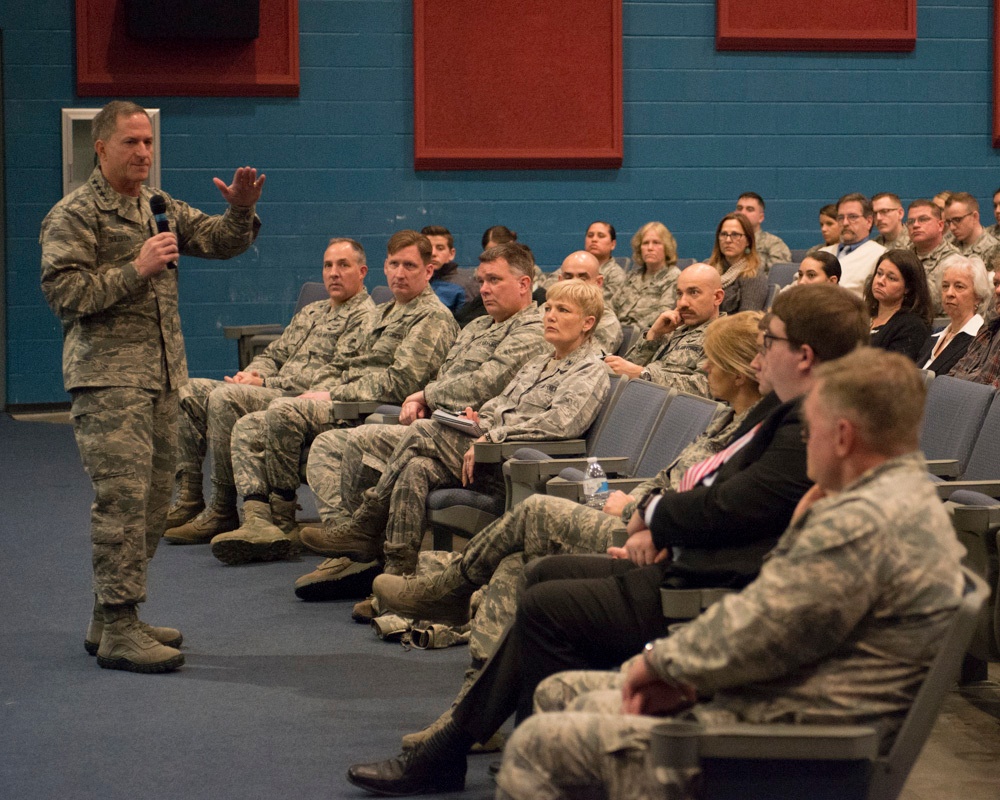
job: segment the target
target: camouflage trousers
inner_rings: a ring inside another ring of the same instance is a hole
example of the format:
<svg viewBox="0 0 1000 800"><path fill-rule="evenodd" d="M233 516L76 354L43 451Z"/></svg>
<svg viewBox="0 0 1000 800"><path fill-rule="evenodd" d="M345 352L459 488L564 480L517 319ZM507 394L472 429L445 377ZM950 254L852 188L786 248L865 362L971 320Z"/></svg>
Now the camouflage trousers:
<svg viewBox="0 0 1000 800"><path fill-rule="evenodd" d="M700 789L698 767L654 770L650 749L653 728L662 722L662 718L621 714L623 671L579 671L555 674L541 683L535 693L536 712L515 730L505 749L501 769L497 777L497 798L542 798L546 800L577 797L586 789L603 788L605 796L630 800L698 798ZM736 717L728 712L717 712L707 706L695 706L676 718L705 724L733 722Z"/></svg>
<svg viewBox="0 0 1000 800"><path fill-rule="evenodd" d="M232 430L237 421L248 413L265 410L271 401L282 396L281 390L242 384L236 384L201 378L192 378L181 392L180 405L182 412L179 418L177 471L200 474L208 449L212 454L212 478L214 482L230 486L234 485L231 451Z"/></svg>
<svg viewBox="0 0 1000 800"><path fill-rule="evenodd" d="M307 467L307 476L311 487L317 498L317 508L323 521L335 526L349 521L352 514L360 504L364 491L377 483L398 443L406 434L408 427L400 425L363 425L349 429L334 429L317 436L310 451ZM345 500L343 486L347 487Z"/></svg>
<svg viewBox="0 0 1000 800"><path fill-rule="evenodd" d="M344 510L341 498L341 480L343 453L349 439L355 435L375 426L362 425L356 428L333 428L318 435L310 447L306 469L308 483L315 496L317 509L323 522L335 527L345 524L350 521L350 514Z"/></svg>
<svg viewBox="0 0 1000 800"><path fill-rule="evenodd" d="M612 542L615 533L624 531L624 525L619 518L568 500L544 495L533 495L477 534L463 552L461 567L462 574L473 583L486 586L481 602L472 622L469 654L475 661L483 661L493 654L504 632L513 618L527 563L545 555L603 553Z"/></svg>
<svg viewBox="0 0 1000 800"><path fill-rule="evenodd" d="M244 497L254 494L267 496L273 490L296 490L301 483L300 469L306 449L319 434L334 427L333 407L330 401L285 397L281 397L272 401L264 411L257 411L243 416L234 424L231 442L231 452L234 480L239 495Z"/></svg>
<svg viewBox="0 0 1000 800"><path fill-rule="evenodd" d="M164 529L174 478L174 464L177 435L178 400L176 391L158 391L127 387L76 389L72 393L72 416L76 441L84 467L93 485L95 496L91 509L91 530L94 592L100 603L107 605L133 604L145 601L147 561L153 556Z"/></svg>
<svg viewBox="0 0 1000 800"><path fill-rule="evenodd" d="M421 419L403 428L403 434L390 454L376 483L366 490L361 486L375 476L375 459L369 458L366 463L362 447L371 442L374 451L385 452L385 443L375 444L379 439L397 436L396 429L379 431L347 440L341 474L341 491L343 506L348 511L365 517L389 515L385 533L386 557L398 561L419 551L426 523L426 500L431 490L460 485L463 457L473 441L469 436L427 419ZM388 429L393 426L370 426Z"/></svg>

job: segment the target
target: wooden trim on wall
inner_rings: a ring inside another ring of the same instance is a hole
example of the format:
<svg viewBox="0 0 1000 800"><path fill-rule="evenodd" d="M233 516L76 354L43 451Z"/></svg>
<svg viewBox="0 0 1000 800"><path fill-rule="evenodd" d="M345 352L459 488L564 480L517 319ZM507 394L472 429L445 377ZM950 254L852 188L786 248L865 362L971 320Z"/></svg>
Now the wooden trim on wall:
<svg viewBox="0 0 1000 800"><path fill-rule="evenodd" d="M850 51L905 52L914 50L917 33L916 0L852 0L848 4L805 2L798 0L716 0L716 50L786 51Z"/></svg>
<svg viewBox="0 0 1000 800"><path fill-rule="evenodd" d="M298 0L260 0L260 36L254 40L172 41L134 39L126 31L124 5L121 0L76 0L77 94L82 97L91 96L299 96Z"/></svg>
<svg viewBox="0 0 1000 800"><path fill-rule="evenodd" d="M620 168L623 158L622 63L622 0L524 0L513 4L504 0L414 0L414 165L416 170L606 168Z"/></svg>

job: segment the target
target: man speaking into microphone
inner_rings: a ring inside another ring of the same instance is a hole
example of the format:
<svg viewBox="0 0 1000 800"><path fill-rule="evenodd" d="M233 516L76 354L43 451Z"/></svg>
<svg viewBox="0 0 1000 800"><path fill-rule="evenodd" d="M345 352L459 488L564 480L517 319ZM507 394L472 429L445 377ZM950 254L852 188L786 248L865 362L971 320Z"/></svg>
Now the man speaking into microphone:
<svg viewBox="0 0 1000 800"><path fill-rule="evenodd" d="M146 673L168 672L184 664L179 630L152 626L137 619L137 605L146 599L146 569L163 531L172 488L179 390L188 381L178 308L177 263L180 254L222 259L242 254L254 240L260 223L253 211L266 178L248 166L237 169L231 184L212 179L229 206L224 215L210 216L163 194L167 225L157 224L149 204L155 192L142 185L148 176L153 150L152 126L145 109L131 102L112 101L93 119L92 136L99 163L86 183L57 203L43 220L40 238L42 253L41 289L64 329L63 368L65 388L71 394L74 431L81 458L96 492L91 514L94 608L84 645L102 667Z"/></svg>

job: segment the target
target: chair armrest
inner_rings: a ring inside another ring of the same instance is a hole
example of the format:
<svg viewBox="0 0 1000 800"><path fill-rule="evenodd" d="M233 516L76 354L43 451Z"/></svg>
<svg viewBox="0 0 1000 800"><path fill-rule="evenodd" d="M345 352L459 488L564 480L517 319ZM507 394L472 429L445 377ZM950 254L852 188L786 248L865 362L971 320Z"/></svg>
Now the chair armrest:
<svg viewBox="0 0 1000 800"><path fill-rule="evenodd" d="M956 491L962 489L979 492L996 498L1000 497L1000 480L990 480L988 481L948 481L935 485L939 499L946 500Z"/></svg>
<svg viewBox="0 0 1000 800"><path fill-rule="evenodd" d="M273 324L240 325L238 326L224 326L223 331L225 339L239 339L245 336L251 336L263 334L281 334L284 329L283 325Z"/></svg>
<svg viewBox="0 0 1000 800"><path fill-rule="evenodd" d="M553 459L542 461L532 461L517 459L508 460L511 481L534 484L542 481L546 478L556 476L565 469L572 468L585 472L588 462L584 459ZM629 459L622 457L601 459L600 463L608 474L615 474L625 470L630 466Z"/></svg>
<svg viewBox="0 0 1000 800"><path fill-rule="evenodd" d="M354 421L373 413L382 403L371 401L333 401L333 413L335 420Z"/></svg>
<svg viewBox="0 0 1000 800"><path fill-rule="evenodd" d="M789 760L874 761L878 756L878 738L875 730L865 726L762 724L738 724L704 727L696 723L668 720L654 727L651 745L653 760L657 770L693 766L702 758L757 760Z"/></svg>
<svg viewBox="0 0 1000 800"><path fill-rule="evenodd" d="M1000 506L951 506L953 528L960 532L964 532L985 534L992 529L1000 528Z"/></svg>
<svg viewBox="0 0 1000 800"><path fill-rule="evenodd" d="M953 478L958 477L961 473L959 462L953 459L936 459L926 461L928 472L939 477L948 478Z"/></svg>
<svg viewBox="0 0 1000 800"><path fill-rule="evenodd" d="M572 500L576 502L582 502L584 497L582 482L569 480L556 476L546 482L546 494ZM608 480L609 490L613 491L618 490L628 493L643 482L643 479L629 478L612 478ZM518 462L510 462L512 477L514 473L514 466Z"/></svg>
<svg viewBox="0 0 1000 800"><path fill-rule="evenodd" d="M375 411L367 416L364 421L365 424L379 424L398 425L400 415L402 410L401 406L388 404L382 404Z"/></svg>
<svg viewBox="0 0 1000 800"><path fill-rule="evenodd" d="M500 463L508 459L518 450L525 447L529 447L553 456L565 455L569 456L582 455L586 450L586 442L582 439L571 439L567 440L529 442L521 441L515 441L499 443L487 442L475 442L475 452L477 463Z"/></svg>

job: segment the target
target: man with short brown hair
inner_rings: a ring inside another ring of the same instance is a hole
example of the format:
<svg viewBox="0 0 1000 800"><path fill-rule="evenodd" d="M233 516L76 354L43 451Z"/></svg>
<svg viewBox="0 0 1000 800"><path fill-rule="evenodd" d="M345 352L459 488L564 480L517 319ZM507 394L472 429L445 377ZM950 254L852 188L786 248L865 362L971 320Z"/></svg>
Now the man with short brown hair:
<svg viewBox="0 0 1000 800"><path fill-rule="evenodd" d="M911 243L910 249L915 252L925 270L935 315L942 315L943 311L939 277L943 269L943 262L950 256L958 254L958 250L945 239L945 226L941 209L932 200L920 198L911 202L908 207L907 226L910 233Z"/></svg>
<svg viewBox="0 0 1000 800"><path fill-rule="evenodd" d="M900 198L896 194L889 192L880 192L873 196L871 201L875 225L879 233L873 240L887 249L900 249L908 247L911 242L904 223L905 212Z"/></svg>
<svg viewBox="0 0 1000 800"><path fill-rule="evenodd" d="M111 101L93 118L92 135L98 163L87 182L55 205L42 222L40 240L42 255L41 290L62 324L64 343L63 368L65 388L71 393L74 431L83 464L96 492L90 515L95 604L84 645L102 667L146 673L171 671L184 663L179 630L149 626L137 618L137 606L146 600L147 567L164 529L172 484L177 433L178 392L187 382L187 365L178 309L177 259L181 255L229 259L244 252L254 240L260 223L254 212L266 178L251 167L237 168L231 185L212 179L228 206L224 214L212 217L160 191L169 230L160 232L150 204L155 192L145 185L153 158L153 129L146 110L133 102Z"/></svg>
<svg viewBox="0 0 1000 800"><path fill-rule="evenodd" d="M962 255L977 255L990 270L994 269L992 263L1000 247L1000 241L981 225L978 201L968 192L956 192L947 199L943 216L946 227L953 235L953 244Z"/></svg>

